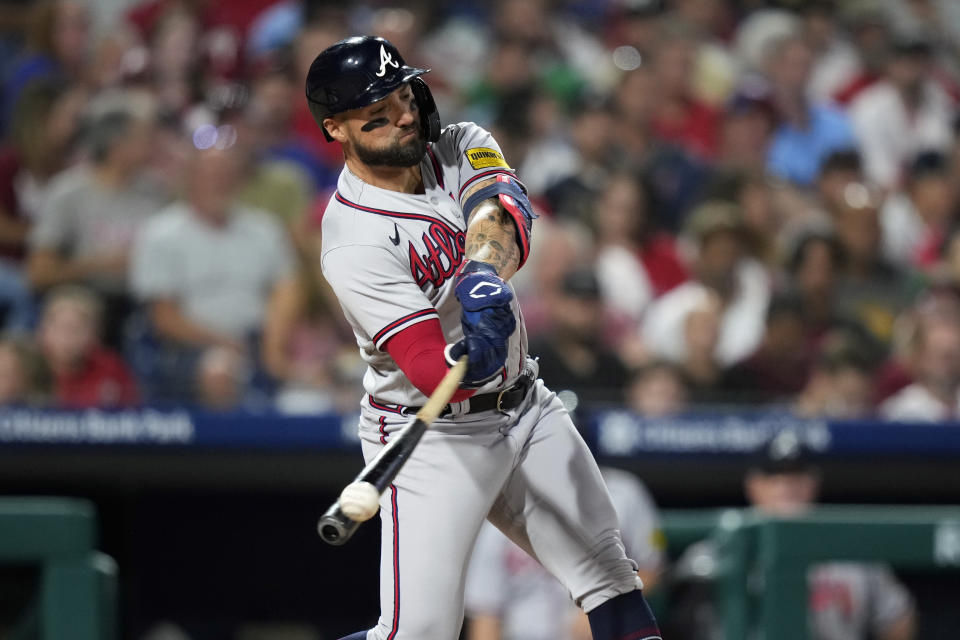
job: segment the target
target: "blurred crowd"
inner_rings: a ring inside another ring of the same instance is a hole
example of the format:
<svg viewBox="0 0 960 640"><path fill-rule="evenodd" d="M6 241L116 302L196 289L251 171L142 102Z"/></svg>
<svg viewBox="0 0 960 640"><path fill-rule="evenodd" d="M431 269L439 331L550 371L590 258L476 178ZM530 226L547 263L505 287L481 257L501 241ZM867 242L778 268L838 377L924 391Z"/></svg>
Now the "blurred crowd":
<svg viewBox="0 0 960 640"><path fill-rule="evenodd" d="M569 404L623 404L652 417L727 403L823 417L946 420L960 418L960 4L946 0L512 0L380 3L255 0L0 1L0 200L0 405L78 407L190 404L207 410L354 411L362 368L350 330L314 263L323 212L343 163L337 144L325 142L302 97L305 72L317 52L349 34L370 33L390 38L410 64L425 67L444 123L471 120L491 130L542 214L535 228L531 261L514 279L542 376Z"/></svg>

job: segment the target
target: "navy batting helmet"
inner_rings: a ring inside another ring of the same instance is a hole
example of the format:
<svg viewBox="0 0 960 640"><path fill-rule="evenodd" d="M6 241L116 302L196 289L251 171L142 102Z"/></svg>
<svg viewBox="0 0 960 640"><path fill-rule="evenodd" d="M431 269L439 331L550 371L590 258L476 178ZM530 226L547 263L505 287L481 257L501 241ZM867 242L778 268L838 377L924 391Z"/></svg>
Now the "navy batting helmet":
<svg viewBox="0 0 960 640"><path fill-rule="evenodd" d="M388 40L378 37L362 36L345 39L324 50L313 60L306 79L306 96L311 113L329 141L333 141L323 125L323 120L331 115L369 105L384 98L403 84L410 83L420 114L422 135L432 142L438 139L440 131L439 115L428 86L419 76L430 70L407 66L397 49Z"/></svg>

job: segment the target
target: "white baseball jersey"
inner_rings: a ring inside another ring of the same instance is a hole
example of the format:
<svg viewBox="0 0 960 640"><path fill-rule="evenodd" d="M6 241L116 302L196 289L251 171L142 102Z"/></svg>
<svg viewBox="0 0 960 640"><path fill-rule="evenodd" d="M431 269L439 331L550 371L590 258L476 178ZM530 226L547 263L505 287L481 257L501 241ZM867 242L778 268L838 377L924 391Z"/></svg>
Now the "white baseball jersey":
<svg viewBox="0 0 960 640"><path fill-rule="evenodd" d="M370 401L387 405L420 406L427 399L411 384L383 347L389 338L402 330L430 318L438 318L448 345L462 338L461 308L454 294L454 275L463 260L467 218L462 209L465 194L472 185L502 173L513 175L492 136L474 123L462 123L445 127L436 143L431 143L420 166L425 194L410 194L382 189L365 183L345 167L323 217L321 263L324 276L334 289L368 366L363 382ZM528 344L522 318L508 345L508 355L503 373L477 392L485 393L511 384L522 370ZM520 318L515 298L512 304L516 317Z"/></svg>
<svg viewBox="0 0 960 640"><path fill-rule="evenodd" d="M463 617L464 575L481 523L488 518L553 574L586 612L615 596L638 589L635 563L626 557L617 527L617 517L596 464L558 398L537 379L519 405L503 412L492 410L469 413L469 399L453 407L453 416L433 423L381 499L380 618L366 640L449 640L458 636ZM461 308L454 291L454 275L463 260L467 223L462 200L471 186L502 173L512 174L490 134L473 124L448 125L420 162L424 194L405 194L367 185L345 168L323 218L322 269L353 328L368 369L363 382L367 393L361 404L360 432L364 457L368 463L410 419L400 407L423 405L426 397L410 383L384 347L391 336L417 323L437 317L448 344L462 339ZM511 385L525 367L536 378L537 364L526 358L527 342L522 319L514 299L518 328L510 337L503 374L478 391L482 394Z"/></svg>

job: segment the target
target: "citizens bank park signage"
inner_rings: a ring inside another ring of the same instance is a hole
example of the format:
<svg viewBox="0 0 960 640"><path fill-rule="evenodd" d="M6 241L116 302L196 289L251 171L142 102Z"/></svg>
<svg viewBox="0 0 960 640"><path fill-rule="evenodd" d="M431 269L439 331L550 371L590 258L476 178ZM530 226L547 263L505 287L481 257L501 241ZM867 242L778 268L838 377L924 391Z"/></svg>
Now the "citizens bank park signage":
<svg viewBox="0 0 960 640"><path fill-rule="evenodd" d="M736 412L696 413L656 419L644 418L621 409L578 413L576 422L595 454L602 457L685 456L747 456L780 432L790 431L813 452L829 456L873 456L877 455L941 457L960 457L960 423L892 423L876 421L835 421L802 419L788 413ZM65 411L0 408L0 447L33 446L78 446L216 449L354 451L358 446L358 414L283 415L275 412L253 413L218 413L176 409L97 410Z"/></svg>

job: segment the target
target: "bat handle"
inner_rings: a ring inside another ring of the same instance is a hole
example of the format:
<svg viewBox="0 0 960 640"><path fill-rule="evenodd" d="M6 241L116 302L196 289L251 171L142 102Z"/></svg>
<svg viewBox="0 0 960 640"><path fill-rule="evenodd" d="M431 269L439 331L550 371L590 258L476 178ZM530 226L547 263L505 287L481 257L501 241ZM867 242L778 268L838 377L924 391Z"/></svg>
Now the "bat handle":
<svg viewBox="0 0 960 640"><path fill-rule="evenodd" d="M328 510L320 519L318 523L318 532L321 538L329 544L337 546L344 544L355 532L361 523L353 520L344 514L340 508L339 501L331 506Z"/></svg>

